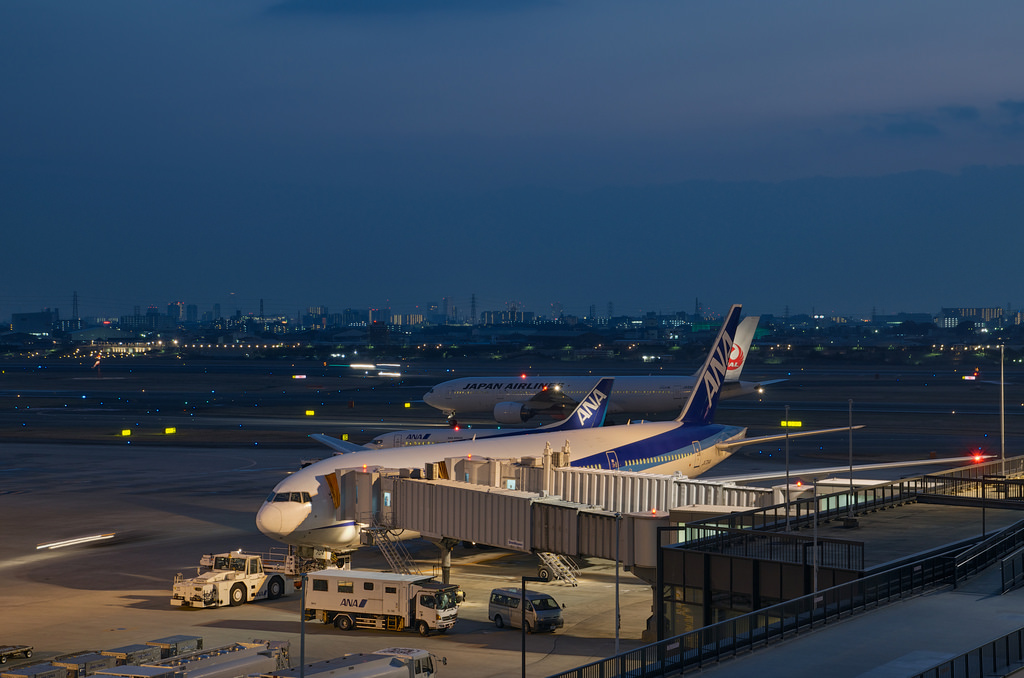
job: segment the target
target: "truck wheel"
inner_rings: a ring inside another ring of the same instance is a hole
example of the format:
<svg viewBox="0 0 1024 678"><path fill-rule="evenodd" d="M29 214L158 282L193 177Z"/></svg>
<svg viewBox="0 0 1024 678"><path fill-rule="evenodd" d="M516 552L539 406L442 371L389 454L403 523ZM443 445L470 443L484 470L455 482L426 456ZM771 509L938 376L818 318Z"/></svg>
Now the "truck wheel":
<svg viewBox="0 0 1024 678"><path fill-rule="evenodd" d="M541 580L546 582L551 580L551 575L550 571L547 567L541 566L543 567L538 568L538 576Z"/></svg>
<svg viewBox="0 0 1024 678"><path fill-rule="evenodd" d="M276 599L282 596L284 591L284 584L282 578L274 576L268 584L268 599Z"/></svg>
<svg viewBox="0 0 1024 678"><path fill-rule="evenodd" d="M8 656L6 655L0 655L0 664L6 664L8 660Z"/></svg>
<svg viewBox="0 0 1024 678"><path fill-rule="evenodd" d="M495 615L494 620L495 626L500 629L504 627L504 623L502 618L500 614L499 615Z"/></svg>
<svg viewBox="0 0 1024 678"><path fill-rule="evenodd" d="M30 658L34 655L33 654L32 650L25 650L24 655L25 658Z"/></svg>
<svg viewBox="0 0 1024 678"><path fill-rule="evenodd" d="M241 583L236 583L231 587L229 594L229 602L230 606L239 606L246 602L246 595L245 586Z"/></svg>
<svg viewBox="0 0 1024 678"><path fill-rule="evenodd" d="M426 621L420 620L417 624L417 630L420 635L424 637L428 636L430 632L429 626Z"/></svg>
<svg viewBox="0 0 1024 678"><path fill-rule="evenodd" d="M337 617L335 621L337 628L343 631L350 631L353 627L353 621L351 617L347 615L342 614Z"/></svg>

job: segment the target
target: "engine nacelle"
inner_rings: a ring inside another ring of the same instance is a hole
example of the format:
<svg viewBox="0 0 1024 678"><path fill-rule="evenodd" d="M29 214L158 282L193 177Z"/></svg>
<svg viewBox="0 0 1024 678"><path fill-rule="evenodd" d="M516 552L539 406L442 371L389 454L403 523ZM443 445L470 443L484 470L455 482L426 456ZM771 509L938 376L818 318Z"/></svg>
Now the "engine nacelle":
<svg viewBox="0 0 1024 678"><path fill-rule="evenodd" d="M521 403L511 402L503 402L496 405L493 412L493 417L498 423L505 424L520 424L526 422L529 418L533 416L534 412L525 407Z"/></svg>

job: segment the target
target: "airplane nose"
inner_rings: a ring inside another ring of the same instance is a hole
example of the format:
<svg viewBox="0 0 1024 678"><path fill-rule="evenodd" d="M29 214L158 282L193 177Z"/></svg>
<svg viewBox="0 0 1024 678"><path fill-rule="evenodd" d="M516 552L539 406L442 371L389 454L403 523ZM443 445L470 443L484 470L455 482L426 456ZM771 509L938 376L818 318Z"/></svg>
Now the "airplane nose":
<svg viewBox="0 0 1024 678"><path fill-rule="evenodd" d="M263 505L256 515L256 523L259 530L268 536L274 537L281 534L283 519L281 509L274 504L268 503Z"/></svg>

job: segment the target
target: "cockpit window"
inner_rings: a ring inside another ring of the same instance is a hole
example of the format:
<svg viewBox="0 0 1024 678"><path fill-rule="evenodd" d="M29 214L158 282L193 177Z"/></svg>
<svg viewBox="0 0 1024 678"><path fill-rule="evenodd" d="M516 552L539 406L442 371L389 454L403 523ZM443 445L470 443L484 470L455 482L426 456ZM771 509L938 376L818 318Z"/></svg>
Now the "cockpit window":
<svg viewBox="0 0 1024 678"><path fill-rule="evenodd" d="M266 500L268 503L273 502L286 502L307 503L311 503L311 495L307 492L283 492L279 493L272 493Z"/></svg>

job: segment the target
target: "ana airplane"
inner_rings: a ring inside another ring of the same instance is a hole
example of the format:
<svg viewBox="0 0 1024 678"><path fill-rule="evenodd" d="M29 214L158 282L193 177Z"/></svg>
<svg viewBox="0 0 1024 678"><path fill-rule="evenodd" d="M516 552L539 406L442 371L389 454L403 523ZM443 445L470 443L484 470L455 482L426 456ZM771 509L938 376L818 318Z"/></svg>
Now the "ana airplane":
<svg viewBox="0 0 1024 678"><path fill-rule="evenodd" d="M538 415L561 416L575 405L591 386L594 376L530 377L469 377L447 381L437 385L424 395L424 402L445 412L453 423L458 413L492 413L494 420L502 424L520 424ZM680 410L697 381L697 374L690 376L618 376L609 407L609 413L644 413ZM758 315L744 319L739 325L729 357L722 397L728 398L753 393L770 382L741 382L740 377L759 319Z"/></svg>
<svg viewBox="0 0 1024 678"><path fill-rule="evenodd" d="M615 469L671 474L678 471L690 477L697 476L720 462L741 446L784 439L786 434L745 439L746 428L713 424L712 420L723 386L741 308L737 304L730 311L697 378L686 405L673 421L557 431L555 435L498 436L478 440L418 447L405 447L336 455L310 465L282 480L259 510L256 521L259 529L272 538L289 544L346 548L358 543L359 526L353 518L338 519L326 478L342 468L418 468L429 462L471 454L478 457L503 459L541 454L547 442L556 447L568 442L572 457L569 465L577 467ZM847 432L849 427L790 433L791 438L831 432Z"/></svg>
<svg viewBox="0 0 1024 678"><path fill-rule="evenodd" d="M387 449L399 447L428 445L481 439L496 436L517 436L592 428L603 424L607 413L608 400L614 381L613 377L603 377L580 402L570 416L563 420L532 429L473 429L456 427L403 430L381 434L362 446L323 434L312 434L308 436L341 453Z"/></svg>

